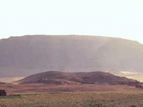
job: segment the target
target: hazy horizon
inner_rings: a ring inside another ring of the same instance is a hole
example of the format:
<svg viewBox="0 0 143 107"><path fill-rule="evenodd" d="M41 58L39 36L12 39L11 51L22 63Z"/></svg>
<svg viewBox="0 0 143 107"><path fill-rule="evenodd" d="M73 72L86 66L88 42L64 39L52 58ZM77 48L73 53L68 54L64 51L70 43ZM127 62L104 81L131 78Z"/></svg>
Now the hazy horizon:
<svg viewBox="0 0 143 107"><path fill-rule="evenodd" d="M53 1L47 0L38 1L32 0L26 0L22 1L14 0L3 0L5 1L0 1L0 28L1 30L0 35L0 39L5 38L12 36L34 35L34 34L57 35L69 35L73 34L80 35L98 35L112 37L117 37L131 40L135 40L143 44L143 39L142 41L141 37L143 34L143 30L142 32L143 26L143 17L142 13L143 7L142 8L143 1L141 0L135 0L137 1L129 0L119 0L121 1L107 0L109 1L104 0L100 1L96 0L90 0L86 1L78 0L71 0L73 1L67 0L59 0L61 1L55 0L51 0Z"/></svg>
<svg viewBox="0 0 143 107"><path fill-rule="evenodd" d="M143 42L137 41L139 40L129 38L119 37L111 36L97 35L87 35L73 34L62 34L64 35L58 34L50 34L52 35L48 34L24 34L26 35L22 35L12 36L0 38L0 40L5 39L9 39L11 37L17 37L30 36L37 36L37 35L41 36L45 35L43 36L87 36L91 37L89 36L94 37L94 36L97 37L99 36L100 37L105 37L114 38L118 38L128 40L135 41L140 43L143 44Z"/></svg>

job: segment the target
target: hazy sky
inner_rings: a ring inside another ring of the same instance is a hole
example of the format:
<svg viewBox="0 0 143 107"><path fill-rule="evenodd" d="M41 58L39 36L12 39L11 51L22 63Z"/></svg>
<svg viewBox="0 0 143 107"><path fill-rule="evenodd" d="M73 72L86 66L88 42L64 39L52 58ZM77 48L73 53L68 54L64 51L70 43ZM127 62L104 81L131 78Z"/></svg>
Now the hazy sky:
<svg viewBox="0 0 143 107"><path fill-rule="evenodd" d="M97 35L117 37L125 38L139 41L139 42L143 43L143 38L142 40L143 32L143 0L0 0L0 38L6 38L10 36L20 36L30 34L65 34L69 34L92 35Z"/></svg>

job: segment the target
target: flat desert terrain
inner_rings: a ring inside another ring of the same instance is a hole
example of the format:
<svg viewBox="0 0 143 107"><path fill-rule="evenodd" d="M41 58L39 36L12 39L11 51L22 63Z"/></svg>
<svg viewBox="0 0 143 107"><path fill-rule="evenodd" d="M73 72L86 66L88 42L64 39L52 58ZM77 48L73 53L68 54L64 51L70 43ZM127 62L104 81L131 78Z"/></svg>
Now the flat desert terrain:
<svg viewBox="0 0 143 107"><path fill-rule="evenodd" d="M75 85L55 85L35 84L19 84L21 85L13 84L0 84L0 88L6 90L7 94L7 96L1 96L0 99L0 107L143 107L143 90L138 88L133 87L135 86L115 85L95 85L91 84Z"/></svg>

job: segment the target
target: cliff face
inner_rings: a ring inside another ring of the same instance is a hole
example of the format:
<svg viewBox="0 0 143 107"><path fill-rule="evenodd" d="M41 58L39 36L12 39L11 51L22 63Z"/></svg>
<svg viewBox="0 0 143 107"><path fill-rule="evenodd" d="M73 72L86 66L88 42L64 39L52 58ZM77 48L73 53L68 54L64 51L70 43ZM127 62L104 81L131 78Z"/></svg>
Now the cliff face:
<svg viewBox="0 0 143 107"><path fill-rule="evenodd" d="M1 77L6 76L26 76L37 73L43 71L64 71L68 72L85 71L89 72L92 71L105 71L116 72L123 71L138 72L142 72L143 66L142 67L143 59L143 45L135 41L126 40L117 38L102 37L94 36L56 36L36 35L32 35L34 36L13 37L7 38L9 39L4 39L0 40L0 71Z"/></svg>

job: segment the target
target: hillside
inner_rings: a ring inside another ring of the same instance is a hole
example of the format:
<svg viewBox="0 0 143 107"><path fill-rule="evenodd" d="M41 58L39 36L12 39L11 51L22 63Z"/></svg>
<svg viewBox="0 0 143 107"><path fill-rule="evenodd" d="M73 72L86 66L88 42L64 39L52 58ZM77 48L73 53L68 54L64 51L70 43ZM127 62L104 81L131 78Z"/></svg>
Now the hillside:
<svg viewBox="0 0 143 107"><path fill-rule="evenodd" d="M32 75L25 78L17 82L21 84L33 83L37 83L52 84L57 84L55 85L60 84L58 85L63 84L116 84L120 85L118 84L135 85L139 83L139 82L135 80L130 79L123 77L116 76L110 73L98 71L92 72L77 72L71 73L55 71L47 71L49 72L45 72Z"/></svg>
<svg viewBox="0 0 143 107"><path fill-rule="evenodd" d="M0 71L1 77L20 76L27 76L33 74L38 73L41 71L57 71L74 72L78 72L85 71L83 72L98 71L110 71L111 73L116 72L124 71L137 72L142 72L143 66L142 67L143 59L143 45L135 41L125 40L125 39L105 37L93 36L71 36L73 35L67 36L61 36L34 35L30 36L26 35L28 36L16 37L11 37L7 39L4 39L0 40Z"/></svg>

